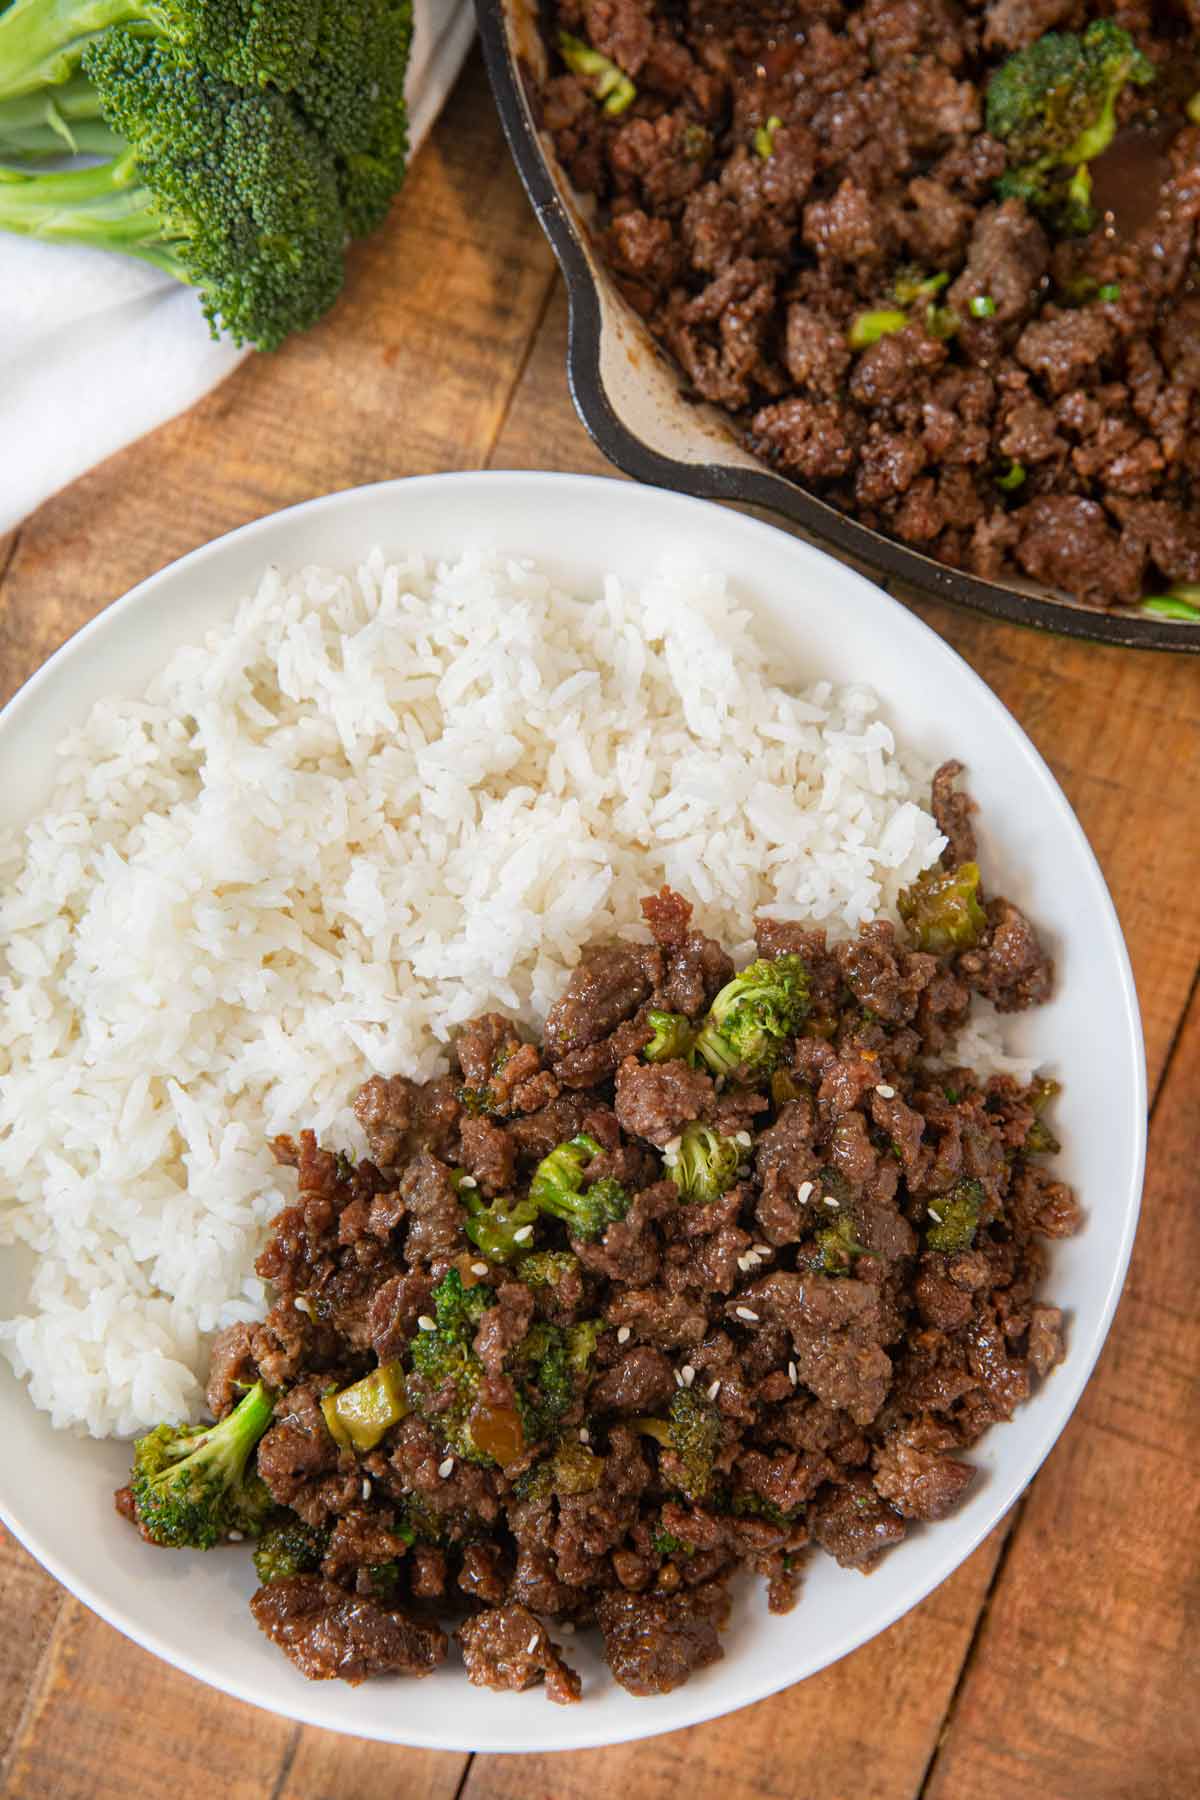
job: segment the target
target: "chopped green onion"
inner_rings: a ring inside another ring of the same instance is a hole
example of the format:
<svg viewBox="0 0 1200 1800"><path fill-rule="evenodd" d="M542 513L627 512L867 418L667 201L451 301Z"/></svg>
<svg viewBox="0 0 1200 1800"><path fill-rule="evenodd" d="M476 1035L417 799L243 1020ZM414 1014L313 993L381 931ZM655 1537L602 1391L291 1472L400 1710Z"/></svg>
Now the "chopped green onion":
<svg viewBox="0 0 1200 1800"><path fill-rule="evenodd" d="M969 309L973 317L979 319L990 318L994 316L997 310L995 301L990 295L981 295L970 298Z"/></svg>
<svg viewBox="0 0 1200 1800"><path fill-rule="evenodd" d="M1104 302L1112 302L1119 299L1121 290L1119 283L1109 283L1099 287L1097 291L1097 298Z"/></svg>
<svg viewBox="0 0 1200 1800"><path fill-rule="evenodd" d="M881 338L904 328L908 322L907 316L902 310L880 309L857 315L851 324L848 334L848 344L853 349L863 349L878 342Z"/></svg>
<svg viewBox="0 0 1200 1800"><path fill-rule="evenodd" d="M948 272L944 271L927 278L899 277L894 284L893 291L897 301L906 306L924 298L933 298L948 282L950 277Z"/></svg>
<svg viewBox="0 0 1200 1800"><path fill-rule="evenodd" d="M777 115L771 115L764 124L757 128L754 135L754 148L757 155L764 160L769 159L773 153L775 133L782 127L782 121Z"/></svg>
<svg viewBox="0 0 1200 1800"><path fill-rule="evenodd" d="M571 72L582 78L595 78L593 92L607 114L615 117L626 110L636 97L637 90L632 80L614 62L579 39L564 31L559 32L560 53Z"/></svg>
<svg viewBox="0 0 1200 1800"><path fill-rule="evenodd" d="M943 340L953 337L959 329L960 323L958 315L950 307L938 307L931 303L926 307L925 324L928 334L935 339Z"/></svg>
<svg viewBox="0 0 1200 1800"><path fill-rule="evenodd" d="M1166 619L1200 623L1200 608L1177 594L1170 594L1163 596L1152 596L1140 602L1139 610L1149 615Z"/></svg>
<svg viewBox="0 0 1200 1800"><path fill-rule="evenodd" d="M996 477L996 485L1005 491L1013 491L1020 487L1026 480L1027 472L1023 464L1015 459L1011 459L1007 469Z"/></svg>

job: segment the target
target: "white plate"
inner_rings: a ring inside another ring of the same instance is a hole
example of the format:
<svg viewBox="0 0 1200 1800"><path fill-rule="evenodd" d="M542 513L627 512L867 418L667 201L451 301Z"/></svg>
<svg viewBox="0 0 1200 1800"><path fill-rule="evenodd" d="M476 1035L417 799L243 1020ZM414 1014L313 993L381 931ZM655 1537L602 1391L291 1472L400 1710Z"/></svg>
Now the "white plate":
<svg viewBox="0 0 1200 1800"><path fill-rule="evenodd" d="M1020 1494L1063 1428L1093 1367L1117 1302L1134 1234L1142 1175L1146 1108L1142 1039L1132 975L1113 907L1088 843L1048 768L1008 713L967 665L922 623L861 577L780 531L707 503L621 483L575 476L495 473L435 476L340 493L254 523L186 557L128 594L62 648L0 716L0 823L19 824L49 791L53 746L101 695L137 692L173 649L227 616L269 562L351 564L371 546L452 554L474 544L532 556L592 590L606 568L631 575L680 540L729 577L758 614L782 674L799 683L823 676L875 685L896 731L929 758L960 756L982 810L981 859L992 880L1033 915L1059 963L1054 1002L1012 1022L1012 1042L1065 1081L1055 1117L1064 1147L1060 1166L1085 1203L1088 1226L1077 1238L1053 1245L1048 1294L1069 1313L1069 1357L1011 1423L994 1429L971 1455L981 1472L966 1504L949 1520L915 1531L868 1579L814 1556L795 1612L769 1619L758 1585L740 1593L722 1661L670 1696L636 1701L611 1682L593 1656L580 1654L586 1700L574 1709L548 1705L539 1689L515 1697L469 1688L455 1662L422 1683L310 1684L257 1632L245 1605L254 1584L249 1558L237 1549L206 1555L150 1551L111 1509L110 1494L128 1467L122 1447L54 1434L9 1374L0 1375L0 1516L41 1562L96 1612L158 1656L237 1697L324 1728L413 1745L498 1751L589 1747L676 1729L753 1702L843 1656L911 1608L967 1556Z"/></svg>

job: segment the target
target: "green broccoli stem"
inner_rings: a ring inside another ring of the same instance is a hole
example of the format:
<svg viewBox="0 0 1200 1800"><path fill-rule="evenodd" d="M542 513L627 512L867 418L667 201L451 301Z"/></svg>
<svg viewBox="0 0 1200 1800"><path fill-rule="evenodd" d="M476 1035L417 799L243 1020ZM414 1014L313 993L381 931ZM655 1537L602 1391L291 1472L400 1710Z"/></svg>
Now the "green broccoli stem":
<svg viewBox="0 0 1200 1800"><path fill-rule="evenodd" d="M98 94L92 84L80 74L61 87L0 101L0 156L55 157L78 154L115 156L125 147L103 118Z"/></svg>
<svg viewBox="0 0 1200 1800"><path fill-rule="evenodd" d="M6 11L0 11L0 99L33 94L42 88L65 85L76 72L86 46L103 31L120 24L151 23L154 9L134 0L16 0Z"/></svg>
<svg viewBox="0 0 1200 1800"><path fill-rule="evenodd" d="M170 240L164 238L161 221L148 190L139 183L135 158L130 153L91 167L34 174L0 166L0 229L49 241L73 243L137 256L158 266L185 283L189 275Z"/></svg>

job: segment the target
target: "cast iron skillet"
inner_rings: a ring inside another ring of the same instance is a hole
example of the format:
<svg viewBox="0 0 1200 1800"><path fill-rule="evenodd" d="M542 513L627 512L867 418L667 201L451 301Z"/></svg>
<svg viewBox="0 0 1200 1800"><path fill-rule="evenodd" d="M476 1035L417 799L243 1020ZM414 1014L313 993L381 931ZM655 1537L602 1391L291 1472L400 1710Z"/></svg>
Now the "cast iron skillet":
<svg viewBox="0 0 1200 1800"><path fill-rule="evenodd" d="M1118 608L1106 611L1086 606L1033 583L1005 586L945 566L862 525L774 471L746 450L717 410L685 398L682 376L656 346L641 320L627 307L591 246L584 208L535 123L528 92L546 65L536 0L475 0L483 51L504 130L525 188L566 278L570 316L567 380L580 418L603 453L619 468L643 482L709 498L750 504L781 514L810 538L837 552L873 576L897 579L919 593L1053 633L1132 647L1200 653L1200 625L1157 619Z"/></svg>

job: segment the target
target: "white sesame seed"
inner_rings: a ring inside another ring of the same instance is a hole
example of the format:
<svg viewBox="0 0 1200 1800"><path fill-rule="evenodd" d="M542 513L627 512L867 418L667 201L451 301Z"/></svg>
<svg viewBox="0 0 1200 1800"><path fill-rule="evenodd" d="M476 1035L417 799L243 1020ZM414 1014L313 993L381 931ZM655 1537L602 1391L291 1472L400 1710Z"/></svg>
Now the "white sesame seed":
<svg viewBox="0 0 1200 1800"><path fill-rule="evenodd" d="M742 1255L737 1258L737 1266L742 1273L748 1273L755 1265L755 1260L752 1254L748 1253Z"/></svg>
<svg viewBox="0 0 1200 1800"><path fill-rule="evenodd" d="M228 1539L232 1542L241 1542L244 1538L244 1534L239 1530L233 1529L228 1532Z"/></svg>
<svg viewBox="0 0 1200 1800"><path fill-rule="evenodd" d="M428 1315L420 1315L416 1321L420 1330L430 1332L436 1330L436 1324L432 1317Z"/></svg>
<svg viewBox="0 0 1200 1800"><path fill-rule="evenodd" d="M618 1329L617 1336L617 1340L619 1344L623 1344L627 1342L630 1336L630 1329L627 1325L623 1325Z"/></svg>
<svg viewBox="0 0 1200 1800"><path fill-rule="evenodd" d="M527 1654L533 1654L538 1647L540 1634L536 1632L531 1638L527 1647Z"/></svg>
<svg viewBox="0 0 1200 1800"><path fill-rule="evenodd" d="M663 1146L664 1154L670 1157L676 1156L679 1152L682 1146L682 1139L680 1135L676 1135L666 1142Z"/></svg>
<svg viewBox="0 0 1200 1800"><path fill-rule="evenodd" d="M749 1308L742 1306L735 1307L736 1316L747 1322L754 1323L759 1322L759 1315Z"/></svg>
<svg viewBox="0 0 1200 1800"><path fill-rule="evenodd" d="M311 1304L304 1295L296 1296L293 1302L294 1308L301 1313L311 1317Z"/></svg>
<svg viewBox="0 0 1200 1800"><path fill-rule="evenodd" d="M929 1217L939 1224L943 1222L943 1216L936 1211L931 1207L927 1207Z"/></svg>
<svg viewBox="0 0 1200 1800"><path fill-rule="evenodd" d="M473 1189L477 1187L478 1183L476 1179L465 1175L460 1178L459 1185L462 1188Z"/></svg>
<svg viewBox="0 0 1200 1800"><path fill-rule="evenodd" d="M757 1244L753 1246L755 1254L761 1257L767 1257L772 1253L770 1246L763 1244Z"/></svg>
<svg viewBox="0 0 1200 1800"><path fill-rule="evenodd" d="M689 1364L683 1366L681 1372L683 1383L686 1387L691 1387L695 1377L695 1368Z"/></svg>
<svg viewBox="0 0 1200 1800"><path fill-rule="evenodd" d="M721 1381L718 1379L713 1382L707 1391L707 1398L711 1401L715 1401L719 1393L721 1386Z"/></svg>
<svg viewBox="0 0 1200 1800"><path fill-rule="evenodd" d="M685 1385L682 1372L677 1368L674 1372L675 1381L677 1386L681 1388Z"/></svg>
<svg viewBox="0 0 1200 1800"><path fill-rule="evenodd" d="M455 1458L452 1456L447 1456L438 1467L438 1474L440 1478L447 1479L453 1471Z"/></svg>
<svg viewBox="0 0 1200 1800"><path fill-rule="evenodd" d="M529 1241L533 1235L533 1229L532 1225L527 1225L518 1229L514 1234L514 1242L519 1243L523 1243Z"/></svg>
<svg viewBox="0 0 1200 1800"><path fill-rule="evenodd" d="M839 1202L833 1196L827 1195L822 1197L822 1204L830 1208L835 1209L839 1209Z"/></svg>
<svg viewBox="0 0 1200 1800"><path fill-rule="evenodd" d="M734 1134L734 1142L744 1147L748 1148L752 1146L753 1140L751 1134L745 1130L740 1130Z"/></svg>
<svg viewBox="0 0 1200 1800"><path fill-rule="evenodd" d="M880 1097L886 1100L889 1100L895 1097L895 1089L891 1085L885 1084L878 1084L875 1090Z"/></svg>
<svg viewBox="0 0 1200 1800"><path fill-rule="evenodd" d="M799 1203L803 1204L807 1202L814 1190L814 1184L810 1181L805 1181L799 1187L797 1193L797 1198Z"/></svg>
<svg viewBox="0 0 1200 1800"><path fill-rule="evenodd" d="M471 1272L477 1276L482 1277L488 1275L488 1264L481 1262L473 1262L470 1266Z"/></svg>
<svg viewBox="0 0 1200 1800"><path fill-rule="evenodd" d="M589 1430L585 1427L579 1428L578 1437L580 1442L586 1445L590 1442L590 1435Z"/></svg>
<svg viewBox="0 0 1200 1800"><path fill-rule="evenodd" d="M798 1372L794 1361L789 1361L788 1366L788 1376L789 1380L793 1386L797 1384L798 1380Z"/></svg>
<svg viewBox="0 0 1200 1800"><path fill-rule="evenodd" d="M365 1501L369 1500L372 1490L372 1485L370 1479L364 1478L362 1485L362 1499Z"/></svg>

